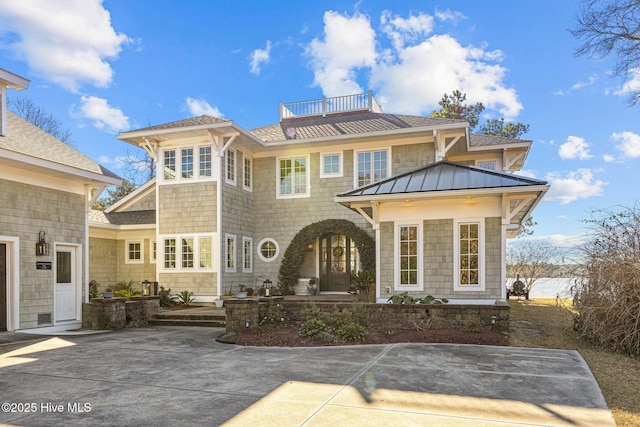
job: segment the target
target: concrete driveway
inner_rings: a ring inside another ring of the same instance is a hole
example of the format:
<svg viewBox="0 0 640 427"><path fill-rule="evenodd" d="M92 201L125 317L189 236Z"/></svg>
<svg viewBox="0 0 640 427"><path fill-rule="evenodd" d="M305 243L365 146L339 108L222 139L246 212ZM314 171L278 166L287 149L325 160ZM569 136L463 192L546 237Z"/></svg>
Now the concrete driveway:
<svg viewBox="0 0 640 427"><path fill-rule="evenodd" d="M466 345L410 344L305 348L259 348L220 344L213 339L224 331L216 328L149 327L90 335L59 335L0 345L0 424L22 426L75 426L98 425L172 426L179 425L218 426L458 426L462 425L485 426L526 425L615 426L613 419L595 380L581 356L574 351Z"/></svg>

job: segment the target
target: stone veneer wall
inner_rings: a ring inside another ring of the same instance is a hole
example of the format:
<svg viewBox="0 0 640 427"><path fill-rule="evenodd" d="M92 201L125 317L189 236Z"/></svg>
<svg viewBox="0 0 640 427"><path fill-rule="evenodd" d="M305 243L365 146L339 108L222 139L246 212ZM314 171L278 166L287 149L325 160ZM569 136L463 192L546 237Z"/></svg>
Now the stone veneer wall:
<svg viewBox="0 0 640 427"><path fill-rule="evenodd" d="M467 321L478 319L487 327L491 327L491 317L496 316L495 328L507 331L509 322L509 306L505 303L490 305L464 305L442 304L433 305L409 304L374 304L318 302L313 304L325 313L332 313L337 309L341 311L348 310L355 312L361 310L367 311L370 322L367 327L372 328L382 328L386 330L396 330L415 329L416 325L427 328L450 327L464 327ZM286 301L282 297L272 298L254 298L225 300L226 314L226 332L242 333L247 330L247 320L251 329L259 324L269 305L279 303L285 309L288 321L300 321L300 311L305 305L309 306L310 302Z"/></svg>
<svg viewBox="0 0 640 427"><path fill-rule="evenodd" d="M159 296L143 296L139 297L133 297L128 300L124 298L94 298L88 303L84 303L82 308L83 314L83 328L95 330L107 330L124 328L128 325L132 325L137 326L146 325L149 319L159 311Z"/></svg>

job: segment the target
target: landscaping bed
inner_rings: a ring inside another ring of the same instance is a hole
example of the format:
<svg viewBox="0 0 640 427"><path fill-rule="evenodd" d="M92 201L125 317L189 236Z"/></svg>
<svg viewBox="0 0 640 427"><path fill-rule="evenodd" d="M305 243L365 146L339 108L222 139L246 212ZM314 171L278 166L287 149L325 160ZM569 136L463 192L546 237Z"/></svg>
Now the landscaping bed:
<svg viewBox="0 0 640 427"><path fill-rule="evenodd" d="M356 341L344 341L336 335L332 335L330 340L325 341L315 337L304 337L299 335L300 325L295 323L283 326L277 329L266 331L257 329L241 334L226 335L221 339L226 342L247 346L282 346L289 347L366 344L381 344L407 342L476 344L505 346L509 345L509 338L507 333L484 328L476 332L465 330L461 328L445 328L439 329L384 331L374 330L366 330L365 340Z"/></svg>

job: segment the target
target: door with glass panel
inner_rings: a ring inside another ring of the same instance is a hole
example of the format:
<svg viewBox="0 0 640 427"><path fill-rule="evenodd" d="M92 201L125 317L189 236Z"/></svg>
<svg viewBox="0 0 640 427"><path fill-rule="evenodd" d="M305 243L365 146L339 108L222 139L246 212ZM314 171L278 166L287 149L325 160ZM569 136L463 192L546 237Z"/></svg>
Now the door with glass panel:
<svg viewBox="0 0 640 427"><path fill-rule="evenodd" d="M75 271L76 267L75 262L75 247L68 247L58 246L56 249L55 289L55 321L75 320L77 315L76 302L76 293L77 279Z"/></svg>
<svg viewBox="0 0 640 427"><path fill-rule="evenodd" d="M320 291L331 292L348 292L350 287L351 275L356 271L356 248L352 241L346 235L335 233L331 233L320 238L319 264L320 276Z"/></svg>

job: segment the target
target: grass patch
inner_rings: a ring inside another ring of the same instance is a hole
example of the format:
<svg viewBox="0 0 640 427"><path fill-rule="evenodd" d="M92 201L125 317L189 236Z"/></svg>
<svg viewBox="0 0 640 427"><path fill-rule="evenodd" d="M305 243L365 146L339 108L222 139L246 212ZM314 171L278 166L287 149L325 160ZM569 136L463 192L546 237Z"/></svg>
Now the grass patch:
<svg viewBox="0 0 640 427"><path fill-rule="evenodd" d="M618 426L640 426L640 383L633 378L640 369L640 359L616 353L593 345L580 339L572 328L573 310L570 300L541 299L517 300L509 300L511 328L510 335L510 345L520 347L548 348L577 350L585 360L597 381Z"/></svg>

